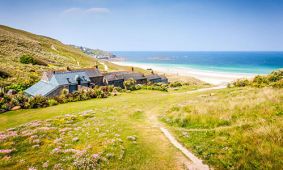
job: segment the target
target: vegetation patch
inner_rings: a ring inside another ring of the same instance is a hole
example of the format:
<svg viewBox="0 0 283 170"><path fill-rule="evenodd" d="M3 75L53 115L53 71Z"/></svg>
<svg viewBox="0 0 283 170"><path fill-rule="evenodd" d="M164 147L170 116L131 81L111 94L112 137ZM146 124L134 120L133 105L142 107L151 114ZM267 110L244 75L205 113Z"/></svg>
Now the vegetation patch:
<svg viewBox="0 0 283 170"><path fill-rule="evenodd" d="M35 108L42 108L64 103L80 101L87 100L95 98L105 98L111 95L111 93L115 91L116 88L115 88L111 86L103 86L101 87L96 87L92 89L82 90L77 91L73 93L68 93L68 89L63 89L61 94L62 95L51 98L40 96L29 97L25 95L21 92L15 94L11 94L5 93L3 89L0 89L0 113L5 112L10 110L14 110L14 108L30 109Z"/></svg>
<svg viewBox="0 0 283 170"><path fill-rule="evenodd" d="M255 76L252 80L244 79L240 79L236 81L231 84L228 84L228 87L242 87L249 86L262 88L263 87L267 87L269 86L277 88L283 88L283 70L276 70L278 71L274 71L268 75L264 76L260 75Z"/></svg>
<svg viewBox="0 0 283 170"><path fill-rule="evenodd" d="M100 169L114 160L120 160L124 158L125 151L126 149L120 136L117 132L119 128L113 126L105 128L103 121L95 116L95 112L91 110L86 111L74 114L69 114L42 121L34 121L5 131L0 133L0 168L21 169L33 168L34 169ZM91 138L92 138L91 143L85 140ZM34 155L36 155L36 159L34 159Z"/></svg>
<svg viewBox="0 0 283 170"><path fill-rule="evenodd" d="M48 64L46 63L41 60L40 60L28 55L22 55L20 58L20 62L23 64L27 64L40 65L47 66Z"/></svg>
<svg viewBox="0 0 283 170"><path fill-rule="evenodd" d="M280 159L283 155L283 122L282 112L283 106L283 90L272 88L236 88L224 89L212 94L212 93L201 94L190 99L182 104L170 108L166 113L161 116L161 120L168 124L175 132L178 138L185 146L189 148L211 166L217 169L280 169L283 165L283 161Z"/></svg>

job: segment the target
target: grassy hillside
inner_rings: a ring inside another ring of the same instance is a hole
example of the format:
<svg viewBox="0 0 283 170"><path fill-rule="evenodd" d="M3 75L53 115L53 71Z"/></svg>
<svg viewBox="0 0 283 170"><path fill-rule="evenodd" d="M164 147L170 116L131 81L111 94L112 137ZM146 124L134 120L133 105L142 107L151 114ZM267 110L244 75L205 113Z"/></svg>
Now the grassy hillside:
<svg viewBox="0 0 283 170"><path fill-rule="evenodd" d="M25 88L31 85L40 79L42 72L47 70L62 69L66 69L66 67L75 68L93 67L97 64L101 70L105 70L105 66L101 64L102 61L99 61L84 53L80 49L61 43L60 41L47 37L30 33L25 31L12 28L6 26L0 25L0 87L18 84L23 85ZM131 70L131 67L121 66L105 61L103 61L108 67L108 71ZM25 64L21 61L23 56L31 57L35 62L32 64ZM194 84L201 84L204 83L192 78L186 78L185 81L194 82ZM137 68L134 70L140 72L150 75L150 71ZM173 77L173 81L180 80Z"/></svg>
<svg viewBox="0 0 283 170"><path fill-rule="evenodd" d="M0 25L0 86L7 85L13 83L29 83L39 79L42 71L52 69L64 69L68 66L72 68L91 67L96 66L96 60L83 53L79 50L64 44L57 40L43 36L37 35L27 32ZM30 56L44 64L22 64L20 61L20 57L24 55Z"/></svg>
<svg viewBox="0 0 283 170"><path fill-rule="evenodd" d="M270 88L236 87L226 89L192 93L183 89L166 92L148 91L138 91L131 93L122 93L121 95L104 99L97 99L81 102L69 103L47 108L15 111L8 112L0 115L1 130L16 127L18 136L0 143L0 149L14 149L8 158L0 154L0 167L10 167L10 169L29 167L40 168L46 161L51 168L58 164L64 167L75 167L75 163L68 159L75 159L74 154L62 153L60 158L51 153L57 146L53 141L59 137L64 138L61 151L69 149L81 150L90 149L85 156L99 153L106 162L102 162L98 165L105 169L128 169L132 166L136 169L180 169L183 162L182 157L163 136L159 129L158 116L184 145L206 162L209 166L215 169L280 169L283 165L282 159L283 153L282 132L283 126L282 119L283 93L282 89ZM46 121L52 124L56 133L51 134L47 131L42 134L29 127L20 125L37 120L43 121L35 130L46 126ZM40 148L33 149L32 136L22 137L21 133L28 130L35 133L36 139L40 139ZM80 118L80 113L86 110L91 110L95 112L88 118ZM69 112L79 117L67 123ZM71 128L69 133L60 134L60 129ZM136 142L129 140L128 136L137 136ZM79 135L74 129L79 127L83 129ZM115 144L119 137L124 142ZM78 142L71 141L76 137L80 138ZM125 154L123 158L119 159L121 153ZM62 121L61 125L52 122ZM19 159L24 159L23 163L19 163ZM109 140L115 142L109 144ZM39 155L40 159L33 155ZM99 131L94 129L99 127ZM5 134L10 132L6 130Z"/></svg>
<svg viewBox="0 0 283 170"><path fill-rule="evenodd" d="M106 99L96 100L91 100L60 105L43 109L25 110L4 113L0 115L1 124L0 129L3 130L9 127L17 127L11 131L16 131L18 135L14 137L9 137L4 141L0 141L0 149L16 148L12 151L10 159L0 154L0 168L15 169L25 169L29 167L34 167L40 170L44 163L48 162L48 168L53 168L59 166L71 169L77 167L77 163L85 161L84 165L90 167L94 165L103 169L182 169L182 156L167 140L160 132L158 128L153 126L152 121L148 120L147 110L154 107L159 100L158 96L163 96L166 92L144 91L138 91L140 92L128 93ZM83 157L79 157L76 152L87 150ZM85 116L81 116L85 110L94 110ZM93 159L93 154L99 154L100 160ZM60 148L59 155L53 153L55 148ZM172 99L166 99L164 96L160 104L164 107L163 102ZM42 131L39 129L44 129L47 125L48 131ZM64 128L69 128L67 132L63 134ZM80 138L77 142L72 140L76 137ZM39 138L39 148L33 141L37 142ZM25 132L33 133L25 137ZM172 98L175 101L177 96ZM69 117L73 117L71 122ZM20 158L24 161L19 162ZM23 126L18 126L22 124L26 124ZM132 139L133 135L136 139ZM59 138L63 140L55 140ZM65 115L70 113L72 115ZM36 124L37 126L30 126Z"/></svg>

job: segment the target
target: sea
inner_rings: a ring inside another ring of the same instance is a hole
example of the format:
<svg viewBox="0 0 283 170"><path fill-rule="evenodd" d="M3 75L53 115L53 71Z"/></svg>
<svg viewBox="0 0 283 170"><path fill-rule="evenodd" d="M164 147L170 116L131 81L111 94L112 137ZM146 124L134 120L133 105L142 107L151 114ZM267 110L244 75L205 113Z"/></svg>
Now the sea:
<svg viewBox="0 0 283 170"><path fill-rule="evenodd" d="M197 52L175 51L164 52L162 51L113 51L113 53L120 58L122 58L123 63L134 64L142 64L151 66L155 66L167 68L185 68L198 70L203 71L234 73L261 74L267 74L273 71L278 69L283 68L283 52Z"/></svg>

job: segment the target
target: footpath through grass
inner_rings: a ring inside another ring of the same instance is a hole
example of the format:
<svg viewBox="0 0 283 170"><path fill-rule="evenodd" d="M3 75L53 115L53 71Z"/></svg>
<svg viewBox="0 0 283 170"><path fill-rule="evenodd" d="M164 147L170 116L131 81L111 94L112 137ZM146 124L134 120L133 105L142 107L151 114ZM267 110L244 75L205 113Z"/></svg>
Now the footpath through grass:
<svg viewBox="0 0 283 170"><path fill-rule="evenodd" d="M49 169L58 166L75 168L74 160L83 161L75 157L76 153L70 154L67 149L76 149L70 151L77 152L87 150L84 160L88 161L92 156L99 155L100 159L94 165L103 169L181 169L183 157L167 140L161 133L156 125L158 116L185 146L202 159L210 166L216 169L280 169L283 165L282 159L283 155L283 125L282 121L283 103L282 89L263 88L233 88L204 92L188 93L183 89L168 92L148 91L143 90L131 93L127 93L105 99L97 99L80 102L69 103L41 109L23 110L8 112L0 115L0 131L36 120L50 121L66 119L65 115L70 113L76 115L86 110L93 110L89 118L80 118L73 123L54 124L55 131L51 136L48 131L44 134L35 134L39 140L40 149L33 149L34 144L31 136L25 137L16 138L0 143L0 149L15 148L10 155L0 155L0 167L11 169L27 167L35 167L42 170L43 164L47 162ZM51 152L60 146L56 145L56 138L64 138L60 149L62 157L54 157ZM60 129L71 128L68 132L61 134ZM45 126L44 122L39 127ZM77 131L78 127L83 129Z"/></svg>
<svg viewBox="0 0 283 170"><path fill-rule="evenodd" d="M150 91L138 91L140 92L131 93L105 99L98 99L80 102L69 103L46 108L29 110L21 110L12 112L8 112L0 115L1 126L1 130L17 127L0 134L0 150L8 149L12 149L10 154L0 154L0 168L9 169L18 169L33 168L40 169L53 168L51 169L70 168L72 169L80 167L88 168L117 169L182 169L183 166L180 160L181 155L167 140L157 128L153 126L146 118L144 111L154 106L160 98L165 98L166 93ZM84 116L85 110L93 110L91 112Z"/></svg>

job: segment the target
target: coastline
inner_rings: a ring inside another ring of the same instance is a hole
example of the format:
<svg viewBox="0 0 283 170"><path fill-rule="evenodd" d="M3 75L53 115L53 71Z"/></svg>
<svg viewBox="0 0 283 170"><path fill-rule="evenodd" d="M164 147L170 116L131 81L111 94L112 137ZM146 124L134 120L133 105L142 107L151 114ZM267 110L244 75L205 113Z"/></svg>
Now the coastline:
<svg viewBox="0 0 283 170"><path fill-rule="evenodd" d="M187 77L192 77L200 80L213 85L223 85L228 84L228 83L241 78L247 78L249 79L255 76L257 74L237 73L225 72L215 71L211 71L195 69L187 67L170 66L164 66L152 64L136 63L132 62L118 61L109 61L111 62L118 65L125 66L129 66L138 67L144 69L151 69L155 71L156 72L162 73L170 75L182 76Z"/></svg>

